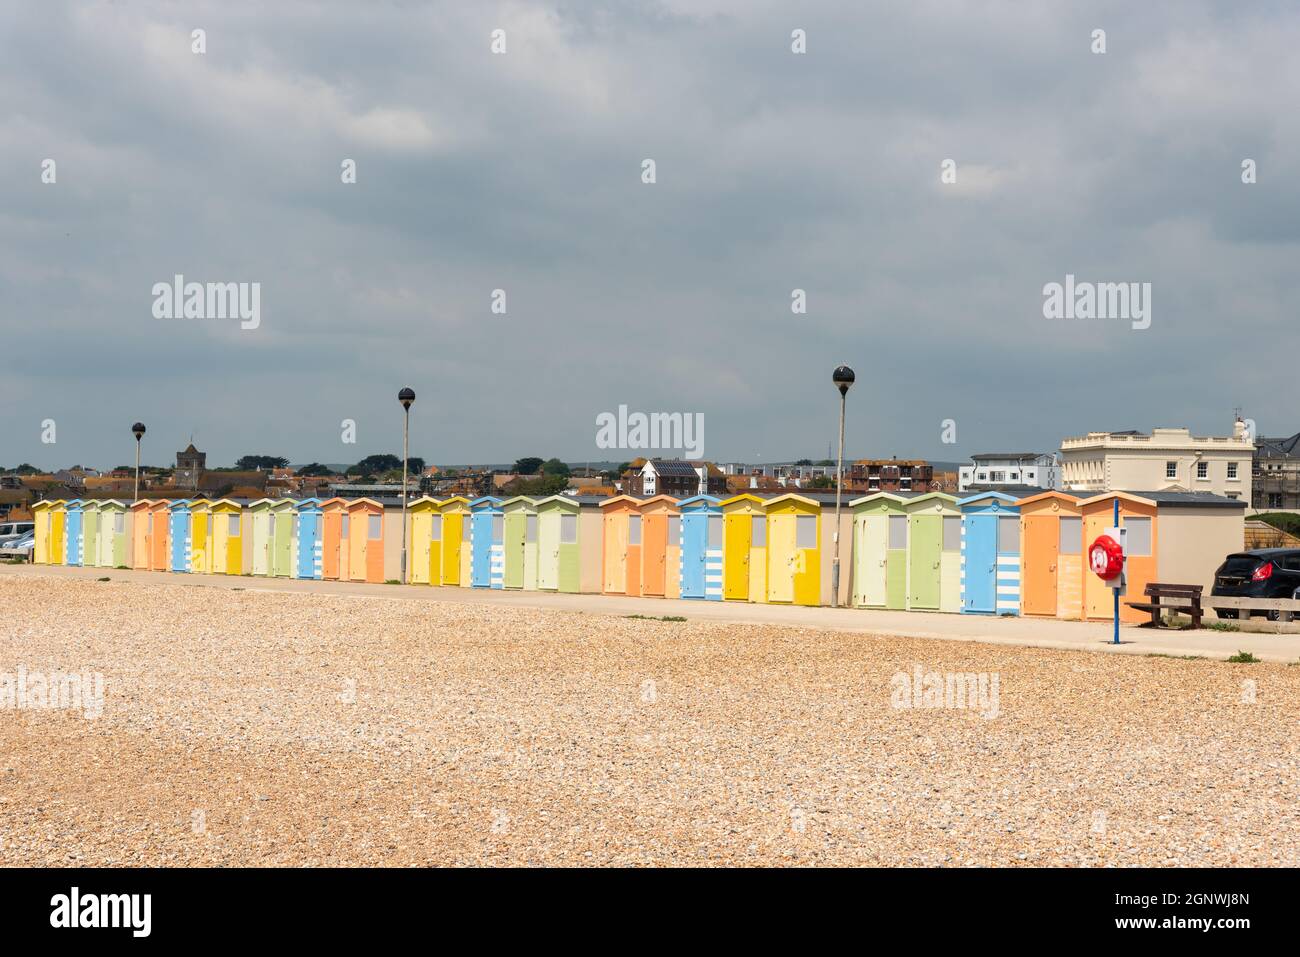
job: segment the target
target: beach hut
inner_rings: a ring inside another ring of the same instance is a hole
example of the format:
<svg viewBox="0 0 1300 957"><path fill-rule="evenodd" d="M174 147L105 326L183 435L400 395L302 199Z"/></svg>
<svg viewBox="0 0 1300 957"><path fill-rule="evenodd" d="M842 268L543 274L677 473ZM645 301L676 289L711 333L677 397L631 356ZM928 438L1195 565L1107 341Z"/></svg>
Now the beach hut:
<svg viewBox="0 0 1300 957"><path fill-rule="evenodd" d="M168 571L183 573L190 571L191 548L192 544L191 527L190 500L181 499L171 501L168 506L168 515L170 547Z"/></svg>
<svg viewBox="0 0 1300 957"><path fill-rule="evenodd" d="M905 507L918 494L909 492L876 492L849 502L853 514L852 553L851 564L853 581L851 599L854 606L902 610L907 607L908 541L908 514Z"/></svg>
<svg viewBox="0 0 1300 957"><path fill-rule="evenodd" d="M160 499L152 502L150 509L150 546L149 569L155 571L167 571L170 566L170 500Z"/></svg>
<svg viewBox="0 0 1300 957"><path fill-rule="evenodd" d="M678 597L680 592L680 522L677 500L667 495L656 495L641 502L639 508L641 520L641 550L640 594L647 597ZM670 525L675 534L670 536Z"/></svg>
<svg viewBox="0 0 1300 957"><path fill-rule="evenodd" d="M625 495L618 495L606 499L601 503L604 530L603 541L604 593L640 596L640 583L642 536L641 500Z"/></svg>
<svg viewBox="0 0 1300 957"><path fill-rule="evenodd" d="M504 518L501 499L494 496L484 496L470 502L471 587L499 589L503 588L504 562Z"/></svg>
<svg viewBox="0 0 1300 957"><path fill-rule="evenodd" d="M439 511L440 502L428 495L408 503L408 554L409 558L408 579L412 584L441 584L442 518Z"/></svg>
<svg viewBox="0 0 1300 957"><path fill-rule="evenodd" d="M127 565L128 538L127 533L127 507L123 502L116 500L104 500L96 503L97 524L95 564L100 567L111 568L121 568Z"/></svg>
<svg viewBox="0 0 1300 957"><path fill-rule="evenodd" d="M146 499L135 501L127 508L131 516L132 558L132 569L145 570L150 567L152 552L152 512L154 501Z"/></svg>
<svg viewBox="0 0 1300 957"><path fill-rule="evenodd" d="M593 539L598 550L594 558L594 565L601 566L600 542L600 528L587 524L587 533L584 537L581 517L583 507L574 497L557 495L537 500L534 505L535 521L531 536L534 540L532 547L535 552L535 588L539 590L576 593L582 590L583 555L587 537Z"/></svg>
<svg viewBox="0 0 1300 957"><path fill-rule="evenodd" d="M443 501L439 511L442 517L442 545L441 572L443 585L469 587L470 583L469 567L470 559L469 537L470 533L470 517L469 500L460 496L453 496Z"/></svg>
<svg viewBox="0 0 1300 957"><path fill-rule="evenodd" d="M64 530L64 557L63 564L70 566L78 566L82 564L82 527L83 503L79 498L65 502L63 508L65 525Z"/></svg>
<svg viewBox="0 0 1300 957"><path fill-rule="evenodd" d="M62 565L66 563L66 500L59 499L52 501L50 511L49 558L49 564L56 565Z"/></svg>
<svg viewBox="0 0 1300 957"><path fill-rule="evenodd" d="M723 585L724 522L720 499L707 495L697 495L682 499L677 503L680 516L680 566L679 577L680 598L722 601Z"/></svg>
<svg viewBox="0 0 1300 957"><path fill-rule="evenodd" d="M1020 520L1016 497L1002 492L982 492L958 500L962 516L961 569L961 612L975 614L1018 615L1020 608L1021 555L1020 550Z"/></svg>
<svg viewBox="0 0 1300 957"><path fill-rule="evenodd" d="M1086 571L1080 497L1068 491L1048 490L1018 500L1021 526L1021 614L1077 620L1084 618L1083 603L1084 575Z"/></svg>
<svg viewBox="0 0 1300 957"><path fill-rule="evenodd" d="M724 500L719 504L723 515L724 536L723 557L723 600L754 602L766 602L766 504L763 498L745 493Z"/></svg>
<svg viewBox="0 0 1300 957"><path fill-rule="evenodd" d="M525 496L516 496L502 502L504 563L503 584L505 589L538 590L538 517L536 500Z"/></svg>
<svg viewBox="0 0 1300 957"><path fill-rule="evenodd" d="M211 574L241 575L243 570L242 508L238 503L227 499L221 499L209 504L209 535L210 547L209 570Z"/></svg>
<svg viewBox="0 0 1300 957"><path fill-rule="evenodd" d="M322 501L322 575L325 580L348 580L348 540L347 499L334 497Z"/></svg>
<svg viewBox="0 0 1300 957"><path fill-rule="evenodd" d="M1164 579L1157 575L1157 550L1160 544L1159 504L1147 493L1114 492L1083 499L1079 504L1082 521L1082 548L1086 550L1097 537L1113 526L1114 502L1118 500L1120 508L1120 524L1126 531L1127 547L1124 566L1125 592L1121 599L1121 622L1149 622L1151 614L1126 607L1125 600L1143 601L1144 587L1154 581L1167 581L1180 584L1194 584L1173 578ZM1083 563L1084 620L1113 620L1113 590L1088 567L1085 554ZM1222 552L1217 557L1220 563L1227 552Z"/></svg>
<svg viewBox="0 0 1300 957"><path fill-rule="evenodd" d="M293 517L294 560L292 578L320 580L323 576L322 499L310 497L296 501Z"/></svg>
<svg viewBox="0 0 1300 957"><path fill-rule="evenodd" d="M353 499L347 502L349 563L349 580L384 584L384 512L382 504L370 498Z"/></svg>
<svg viewBox="0 0 1300 957"><path fill-rule="evenodd" d="M188 505L190 542L189 553L189 569L193 574L209 574L212 564L212 550L213 546L211 514L211 501L204 498L190 500Z"/></svg>
<svg viewBox="0 0 1300 957"><path fill-rule="evenodd" d="M769 602L816 606L821 600L821 563L822 559L821 506L817 501L794 493L786 493L767 502L767 535L768 545L767 588Z"/></svg>
<svg viewBox="0 0 1300 957"><path fill-rule="evenodd" d="M82 505L81 554L81 563L87 567L98 567L99 546L100 502L96 500L85 500Z"/></svg>
<svg viewBox="0 0 1300 957"><path fill-rule="evenodd" d="M54 505L53 501L43 500L35 503L32 508L34 527L33 562L37 564L51 564L50 546L51 542L51 516Z"/></svg>
<svg viewBox="0 0 1300 957"><path fill-rule="evenodd" d="M248 508L251 527L251 574L257 576L280 577L290 577L293 569L293 518L295 511L295 501L285 498L276 499L264 498L251 502Z"/></svg>
<svg viewBox="0 0 1300 957"><path fill-rule="evenodd" d="M903 508L907 518L907 558L906 609L957 613L961 610L960 571L961 515L956 496L934 492L915 496L904 503Z"/></svg>

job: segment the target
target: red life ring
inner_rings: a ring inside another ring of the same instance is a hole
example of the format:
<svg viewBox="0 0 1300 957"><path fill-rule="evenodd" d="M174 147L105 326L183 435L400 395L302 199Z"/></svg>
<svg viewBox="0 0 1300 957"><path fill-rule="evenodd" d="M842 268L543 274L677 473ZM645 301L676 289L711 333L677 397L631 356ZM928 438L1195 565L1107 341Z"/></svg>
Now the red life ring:
<svg viewBox="0 0 1300 957"><path fill-rule="evenodd" d="M1090 548L1089 555L1090 567L1092 571L1105 581L1111 581L1120 575L1123 569L1124 557L1120 544L1108 535L1103 534L1096 539Z"/></svg>

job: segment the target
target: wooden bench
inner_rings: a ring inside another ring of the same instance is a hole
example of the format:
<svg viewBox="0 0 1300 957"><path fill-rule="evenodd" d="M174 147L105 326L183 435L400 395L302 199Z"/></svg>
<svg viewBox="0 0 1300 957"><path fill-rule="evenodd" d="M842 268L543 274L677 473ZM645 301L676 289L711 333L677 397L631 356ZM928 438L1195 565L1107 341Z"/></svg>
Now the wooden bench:
<svg viewBox="0 0 1300 957"><path fill-rule="evenodd" d="M1146 586L1145 594L1150 601L1144 602L1125 602L1128 606L1138 610L1150 611L1151 615L1150 627L1160 627L1162 611L1174 611L1189 614L1191 618L1191 628L1196 629L1201 627L1202 610L1201 601L1203 586L1160 583L1151 583ZM1162 604L1162 599L1174 599L1178 602ZM1141 627L1149 627L1145 624Z"/></svg>

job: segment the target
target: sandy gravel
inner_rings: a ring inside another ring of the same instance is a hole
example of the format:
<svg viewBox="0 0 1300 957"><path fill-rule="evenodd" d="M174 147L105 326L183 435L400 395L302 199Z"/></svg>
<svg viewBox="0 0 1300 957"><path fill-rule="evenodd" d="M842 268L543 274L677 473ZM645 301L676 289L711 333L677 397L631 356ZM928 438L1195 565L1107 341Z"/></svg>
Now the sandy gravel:
<svg viewBox="0 0 1300 957"><path fill-rule="evenodd" d="M255 593L141 583L109 571L112 582L1 578L0 673L98 670L105 678L104 712L97 720L66 710L0 710L0 864L577 865L1295 865L1300 862L1300 667L1132 657L767 627L667 622L393 598ZM972 710L895 708L890 677L917 664L937 672L997 673L999 714L989 719Z"/></svg>

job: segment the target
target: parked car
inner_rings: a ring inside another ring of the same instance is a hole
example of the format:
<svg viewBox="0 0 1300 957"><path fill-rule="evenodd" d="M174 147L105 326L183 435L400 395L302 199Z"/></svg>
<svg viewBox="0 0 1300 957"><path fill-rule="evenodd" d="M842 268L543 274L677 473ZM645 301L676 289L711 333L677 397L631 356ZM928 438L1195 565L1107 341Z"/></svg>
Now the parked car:
<svg viewBox="0 0 1300 957"><path fill-rule="evenodd" d="M35 531L29 531L24 534L0 545L0 556L12 558L18 557L30 560L34 547Z"/></svg>
<svg viewBox="0 0 1300 957"><path fill-rule="evenodd" d="M27 521L0 522L0 547L34 530L34 522Z"/></svg>
<svg viewBox="0 0 1300 957"><path fill-rule="evenodd" d="M1216 572L1209 605L1213 606L1212 598L1216 596L1251 598L1300 598L1300 549L1286 548L1268 548L1230 554ZM1214 608L1218 618L1239 618L1238 609ZM1250 611L1249 617L1262 615L1273 621L1279 620L1281 613L1277 611Z"/></svg>

